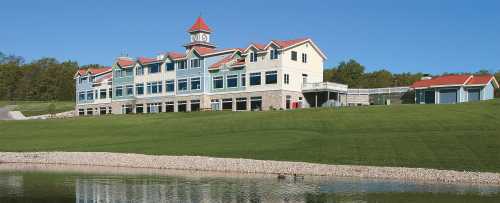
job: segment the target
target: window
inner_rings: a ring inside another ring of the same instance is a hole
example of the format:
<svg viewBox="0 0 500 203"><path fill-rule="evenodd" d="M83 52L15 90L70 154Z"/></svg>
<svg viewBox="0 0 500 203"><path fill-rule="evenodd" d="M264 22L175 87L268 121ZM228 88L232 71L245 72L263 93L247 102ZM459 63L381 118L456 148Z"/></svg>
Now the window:
<svg viewBox="0 0 500 203"><path fill-rule="evenodd" d="M296 51L292 51L291 54L291 60L296 61L297 61L297 52Z"/></svg>
<svg viewBox="0 0 500 203"><path fill-rule="evenodd" d="M122 77L122 70L121 69L117 69L116 71L115 69L114 76L114 77L119 78L117 77ZM85 77L84 79L86 79Z"/></svg>
<svg viewBox="0 0 500 203"><path fill-rule="evenodd" d="M186 112L187 110L187 102L185 101L178 101L178 112Z"/></svg>
<svg viewBox="0 0 500 203"><path fill-rule="evenodd" d="M93 115L93 109L92 108L88 108L87 111L87 115Z"/></svg>
<svg viewBox="0 0 500 203"><path fill-rule="evenodd" d="M200 111L200 100L191 100L191 106L190 104L191 110L192 111Z"/></svg>
<svg viewBox="0 0 500 203"><path fill-rule="evenodd" d="M117 97L119 97L123 96L123 87L122 86L118 86L117 88L116 86L115 92Z"/></svg>
<svg viewBox="0 0 500 203"><path fill-rule="evenodd" d="M257 53L255 52L251 52L250 55L250 62L257 62Z"/></svg>
<svg viewBox="0 0 500 203"><path fill-rule="evenodd" d="M174 80L168 80L170 81L166 81L165 84L166 88L166 92L174 92L175 90L175 84Z"/></svg>
<svg viewBox="0 0 500 203"><path fill-rule="evenodd" d="M127 85L126 88L127 95L133 95L133 85Z"/></svg>
<svg viewBox="0 0 500 203"><path fill-rule="evenodd" d="M133 70L131 67L130 69L126 69L125 72L125 76L133 76ZM123 73L122 71L122 75L123 77Z"/></svg>
<svg viewBox="0 0 500 203"><path fill-rule="evenodd" d="M148 103L147 105L146 112L149 113L158 113L162 111L162 104L160 103Z"/></svg>
<svg viewBox="0 0 500 203"><path fill-rule="evenodd" d="M94 93L92 92L94 91L87 91L87 100L93 100Z"/></svg>
<svg viewBox="0 0 500 203"><path fill-rule="evenodd" d="M186 60L180 60L182 61L178 61L177 64L178 69L186 69L187 68L187 64Z"/></svg>
<svg viewBox="0 0 500 203"><path fill-rule="evenodd" d="M165 112L174 112L175 108L174 110L174 106L175 106L173 101L168 102L164 103L166 104Z"/></svg>
<svg viewBox="0 0 500 203"><path fill-rule="evenodd" d="M270 59L273 60L278 59L278 54L280 53L276 50L274 49L270 51Z"/></svg>
<svg viewBox="0 0 500 203"><path fill-rule="evenodd" d="M224 88L223 81L223 76L215 76L217 77L213 77L213 83L214 89L217 89Z"/></svg>
<svg viewBox="0 0 500 203"><path fill-rule="evenodd" d="M307 63L307 54L303 53L302 54L302 61L303 63Z"/></svg>
<svg viewBox="0 0 500 203"><path fill-rule="evenodd" d="M238 76L236 75L231 75L227 76L227 87L229 88L233 88L237 87Z"/></svg>
<svg viewBox="0 0 500 203"><path fill-rule="evenodd" d="M174 69L174 63L172 62L168 63L166 63L165 67L166 65L166 71L173 71Z"/></svg>
<svg viewBox="0 0 500 203"><path fill-rule="evenodd" d="M198 77L196 78L191 78L191 90L199 90L201 89L200 82L200 78Z"/></svg>
<svg viewBox="0 0 500 203"><path fill-rule="evenodd" d="M193 68L199 68L200 66L200 59L191 59L190 63L191 61L190 67Z"/></svg>
<svg viewBox="0 0 500 203"><path fill-rule="evenodd" d="M106 99L107 95L106 97L107 91L106 89L100 89L99 92L100 93L99 98L102 99Z"/></svg>
<svg viewBox="0 0 500 203"><path fill-rule="evenodd" d="M286 106L285 104L286 108L287 109L291 109L291 96L290 95L286 95Z"/></svg>
<svg viewBox="0 0 500 203"><path fill-rule="evenodd" d="M112 88L109 88L108 91L109 98L112 98L113 93L112 92Z"/></svg>
<svg viewBox="0 0 500 203"><path fill-rule="evenodd" d="M94 98L97 100L98 98L99 100L98 90L95 90Z"/></svg>
<svg viewBox="0 0 500 203"><path fill-rule="evenodd" d="M81 101L85 100L85 92L79 92L79 101Z"/></svg>
<svg viewBox="0 0 500 203"><path fill-rule="evenodd" d="M262 110L262 97L258 96L259 97L251 97L250 102L251 106L251 110L255 111L259 111Z"/></svg>
<svg viewBox="0 0 500 203"><path fill-rule="evenodd" d="M180 81L179 79L177 83L178 85L178 91L187 91L188 89L188 84L187 79L180 79Z"/></svg>
<svg viewBox="0 0 500 203"><path fill-rule="evenodd" d="M251 86L260 85L261 83L261 73L259 72L257 73L250 73L250 84Z"/></svg>
<svg viewBox="0 0 500 203"><path fill-rule="evenodd" d="M144 85L143 83L140 83L136 84L136 94L139 95L143 95L144 93Z"/></svg>
<svg viewBox="0 0 500 203"><path fill-rule="evenodd" d="M277 71L270 71L266 72L266 84L276 84L277 82Z"/></svg>
<svg viewBox="0 0 500 203"><path fill-rule="evenodd" d="M247 110L247 98L243 98L245 97L241 98L236 98L236 110L240 111Z"/></svg>
<svg viewBox="0 0 500 203"><path fill-rule="evenodd" d="M246 74L241 74L241 86L244 87L246 86Z"/></svg>
<svg viewBox="0 0 500 203"><path fill-rule="evenodd" d="M143 104L137 104L136 107L136 113L144 113L144 108Z"/></svg>
<svg viewBox="0 0 500 203"><path fill-rule="evenodd" d="M136 69L136 75L141 76L139 75L144 75L144 68L142 66L138 66Z"/></svg>
<svg viewBox="0 0 500 203"><path fill-rule="evenodd" d="M148 68L148 73L151 74L157 73L161 72L160 64L158 63L154 64L151 64L147 66Z"/></svg>
<svg viewBox="0 0 500 203"><path fill-rule="evenodd" d="M211 107L212 111L219 111L220 109L220 100L218 99L212 99L211 102Z"/></svg>
<svg viewBox="0 0 500 203"><path fill-rule="evenodd" d="M132 105L122 105L122 114L128 114L132 113Z"/></svg>
<svg viewBox="0 0 500 203"><path fill-rule="evenodd" d="M162 92L162 82L150 82L152 83L147 83L147 93L150 94L157 94Z"/></svg>
<svg viewBox="0 0 500 203"><path fill-rule="evenodd" d="M284 74L284 84L289 84L289 74Z"/></svg>
<svg viewBox="0 0 500 203"><path fill-rule="evenodd" d="M232 102L233 104L232 98L228 98L226 99L222 99L222 110L232 110Z"/></svg>
<svg viewBox="0 0 500 203"><path fill-rule="evenodd" d="M79 109L78 112L79 117L80 116L84 116L85 114L85 109Z"/></svg>

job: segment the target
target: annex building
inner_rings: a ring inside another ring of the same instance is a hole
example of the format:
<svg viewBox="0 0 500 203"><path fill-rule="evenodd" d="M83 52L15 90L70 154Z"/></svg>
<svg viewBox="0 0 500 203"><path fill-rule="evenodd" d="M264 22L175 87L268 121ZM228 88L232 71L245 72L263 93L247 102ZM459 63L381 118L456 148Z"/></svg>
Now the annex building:
<svg viewBox="0 0 500 203"><path fill-rule="evenodd" d="M272 40L266 43L250 43L247 47L233 48L218 48L212 40L212 29L207 25L202 17L198 17L195 22L188 30L189 41L182 46L186 49L180 52L167 52L151 58L145 57L132 58L128 57L118 57L111 67L81 69L75 74L76 88L76 110L79 115L178 112L212 110L251 111L258 110L302 108L324 106L338 106L347 104L347 86L335 83L323 82L323 64L327 57L311 38L284 40Z"/></svg>

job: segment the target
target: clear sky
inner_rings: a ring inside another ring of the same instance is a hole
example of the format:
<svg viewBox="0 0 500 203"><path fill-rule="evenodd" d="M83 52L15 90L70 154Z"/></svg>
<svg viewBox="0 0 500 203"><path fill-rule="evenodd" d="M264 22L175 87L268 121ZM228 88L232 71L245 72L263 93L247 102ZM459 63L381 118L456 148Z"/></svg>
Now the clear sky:
<svg viewBox="0 0 500 203"><path fill-rule="evenodd" d="M75 60L82 64L96 63L110 65L115 57L125 52L131 56L153 56L166 51L183 51L182 45L189 40L186 31L201 13L207 23L214 31L212 39L220 48L245 47L251 42L267 43L270 39L289 39L303 37L311 37L328 56L325 68L331 67L343 60L356 59L370 71L385 68L394 72L420 72L431 73L476 71L482 68L495 71L500 69L500 0L364 0L308 0L304 1L278 0L263 0L241 1L232 0L202 1L186 0L178 1L156 0L133 1L89 0L72 1L66 0L5 0L0 6L0 16L2 23L0 29L0 52L23 56L28 60L37 59L45 56L54 57L60 60Z"/></svg>

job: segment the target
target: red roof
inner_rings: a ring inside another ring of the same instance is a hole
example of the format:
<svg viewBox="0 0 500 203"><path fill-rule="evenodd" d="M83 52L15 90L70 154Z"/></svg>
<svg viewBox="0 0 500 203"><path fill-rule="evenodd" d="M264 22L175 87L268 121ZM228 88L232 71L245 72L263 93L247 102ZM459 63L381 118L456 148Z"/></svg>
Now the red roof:
<svg viewBox="0 0 500 203"><path fill-rule="evenodd" d="M491 75L481 75L479 76L475 76L466 84L469 85L485 85L489 83L492 80L493 76Z"/></svg>
<svg viewBox="0 0 500 203"><path fill-rule="evenodd" d="M155 58L149 58L143 57L139 57L138 61L140 62L138 63L145 64L152 63L160 61L161 60L159 60Z"/></svg>
<svg viewBox="0 0 500 203"><path fill-rule="evenodd" d="M117 63L118 63L119 66L123 68L124 67L126 67L131 66L135 64L135 61L127 59L119 59Z"/></svg>
<svg viewBox="0 0 500 203"><path fill-rule="evenodd" d="M77 74L84 75L88 73L86 72L90 72L91 75L95 75L110 71L111 71L111 67L101 67L99 68L82 68L78 70Z"/></svg>
<svg viewBox="0 0 500 203"><path fill-rule="evenodd" d="M173 60L183 58L186 56L184 53L173 52L169 52L168 51L167 56Z"/></svg>
<svg viewBox="0 0 500 203"><path fill-rule="evenodd" d="M487 85L494 77L491 75L482 75L478 76L470 75L448 75L446 76L442 76L434 78L427 80L422 80L415 82L412 86L411 84L411 88L427 88L435 86L451 86L474 85Z"/></svg>
<svg viewBox="0 0 500 203"><path fill-rule="evenodd" d="M188 31L189 32L201 31L210 32L212 31L205 22L203 18L200 15L196 20L194 24L192 26Z"/></svg>
<svg viewBox="0 0 500 203"><path fill-rule="evenodd" d="M198 46L193 47L194 51L195 49L197 53L201 55L204 55L212 53L217 52L215 49L206 47Z"/></svg>
<svg viewBox="0 0 500 203"><path fill-rule="evenodd" d="M233 64L230 66L241 66L245 64L245 58L240 58L242 59L239 59Z"/></svg>
<svg viewBox="0 0 500 203"><path fill-rule="evenodd" d="M214 69L218 68L222 65L227 63L231 61L233 58L232 56L228 56L226 57L225 57L219 61L213 64L208 68L210 69Z"/></svg>
<svg viewBox="0 0 500 203"><path fill-rule="evenodd" d="M100 83L108 79L111 79L113 75L112 74L111 72L104 75L104 76L96 80L95 83Z"/></svg>
<svg viewBox="0 0 500 203"><path fill-rule="evenodd" d="M303 42L307 40L309 40L309 38L298 38L300 39L284 40L273 40L271 41L275 43L281 48L286 48L297 44Z"/></svg>

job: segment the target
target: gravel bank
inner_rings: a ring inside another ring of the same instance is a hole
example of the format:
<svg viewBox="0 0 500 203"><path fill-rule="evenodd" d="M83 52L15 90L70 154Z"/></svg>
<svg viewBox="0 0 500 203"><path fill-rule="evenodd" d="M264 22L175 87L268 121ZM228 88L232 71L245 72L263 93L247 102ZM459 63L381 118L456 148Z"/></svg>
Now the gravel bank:
<svg viewBox="0 0 500 203"><path fill-rule="evenodd" d="M206 171L246 173L280 174L278 173L320 176L350 177L391 179L453 183L495 184L500 186L500 173L476 172L462 172L457 171L415 168L391 167L356 166L344 165L332 165L297 162L272 161L226 158L217 158L194 156L159 156L135 154L112 153L100 152L31 152L27 153L5 152L0 152L0 163L24 163L47 164L78 165L120 167L162 169Z"/></svg>

